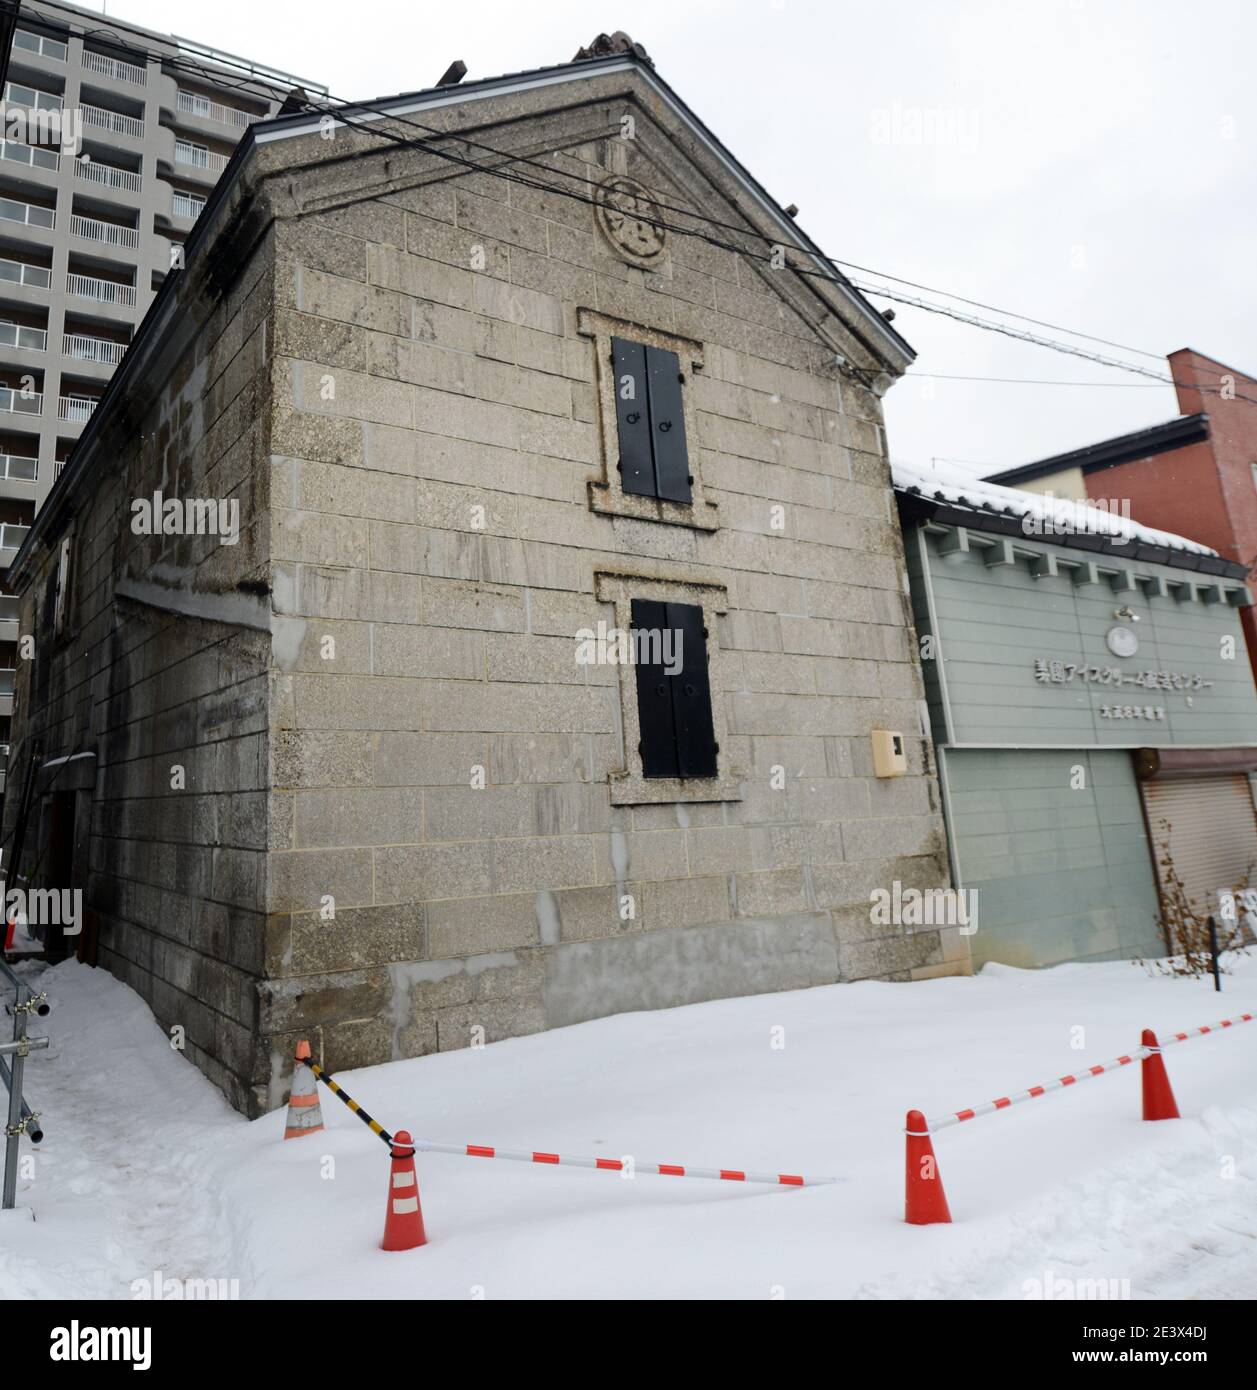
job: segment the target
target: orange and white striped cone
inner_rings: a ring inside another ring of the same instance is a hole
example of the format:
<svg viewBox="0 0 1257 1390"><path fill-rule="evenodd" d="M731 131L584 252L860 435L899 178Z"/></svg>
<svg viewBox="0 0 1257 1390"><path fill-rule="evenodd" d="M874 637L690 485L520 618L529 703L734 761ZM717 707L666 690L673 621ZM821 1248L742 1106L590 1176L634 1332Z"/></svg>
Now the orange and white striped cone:
<svg viewBox="0 0 1257 1390"><path fill-rule="evenodd" d="M390 1184L384 1232L381 1248L386 1251L401 1251L416 1248L427 1243L420 1204L412 1138L408 1131L400 1130L395 1134L390 1148L391 1164Z"/></svg>
<svg viewBox="0 0 1257 1390"><path fill-rule="evenodd" d="M324 1129L318 1093L318 1081L313 1071L304 1064L311 1056L310 1044L304 1039L297 1044L284 1140L319 1132Z"/></svg>

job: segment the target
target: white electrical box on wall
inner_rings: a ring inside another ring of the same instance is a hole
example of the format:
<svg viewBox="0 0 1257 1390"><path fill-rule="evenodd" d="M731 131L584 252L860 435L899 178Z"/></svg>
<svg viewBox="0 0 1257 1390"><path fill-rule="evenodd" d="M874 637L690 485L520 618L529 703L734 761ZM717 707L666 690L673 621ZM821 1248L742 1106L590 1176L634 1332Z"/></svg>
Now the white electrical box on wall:
<svg viewBox="0 0 1257 1390"><path fill-rule="evenodd" d="M907 764L904 737L900 732L874 729L871 734L875 775L880 778L904 776L907 771Z"/></svg>

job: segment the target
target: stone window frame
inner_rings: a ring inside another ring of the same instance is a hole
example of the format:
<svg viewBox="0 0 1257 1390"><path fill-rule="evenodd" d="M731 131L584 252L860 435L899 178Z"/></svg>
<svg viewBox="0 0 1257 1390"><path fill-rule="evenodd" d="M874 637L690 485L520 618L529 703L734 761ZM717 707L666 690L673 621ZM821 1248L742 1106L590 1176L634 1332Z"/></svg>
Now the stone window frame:
<svg viewBox="0 0 1257 1390"><path fill-rule="evenodd" d="M636 686L636 669L632 664L618 667L624 766L608 774L612 805L689 803L743 800L743 770L731 763L731 741L725 711L726 661L718 642L717 617L729 609L727 585L613 571L595 571L595 599L615 605L614 627L623 632L631 630L631 600L646 599L699 606L703 612L713 728L717 749L717 775L709 778L645 778L639 748L641 739Z"/></svg>
<svg viewBox="0 0 1257 1390"><path fill-rule="evenodd" d="M719 529L718 505L705 497L699 461L700 449L696 406L693 388L694 373L703 367L704 349L699 342L581 307L578 311L578 332L594 341L595 378L602 449L602 476L587 483L590 509L598 513L710 531ZM684 380L682 389L691 493L689 504L624 492L620 482L617 418L611 338L618 337L676 353Z"/></svg>

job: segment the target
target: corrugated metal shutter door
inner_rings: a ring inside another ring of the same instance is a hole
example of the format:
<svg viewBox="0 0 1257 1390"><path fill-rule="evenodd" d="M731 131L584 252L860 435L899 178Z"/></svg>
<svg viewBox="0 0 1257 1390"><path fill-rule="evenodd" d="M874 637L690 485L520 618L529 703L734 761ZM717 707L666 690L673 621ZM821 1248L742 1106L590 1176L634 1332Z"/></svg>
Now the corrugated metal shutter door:
<svg viewBox="0 0 1257 1390"><path fill-rule="evenodd" d="M1242 774L1209 777L1143 781L1141 786L1158 862L1166 836L1165 821L1170 825L1169 839L1174 866L1188 894L1198 908L1213 907L1213 895L1219 888L1232 888L1252 868L1257 876L1257 819L1248 778Z"/></svg>

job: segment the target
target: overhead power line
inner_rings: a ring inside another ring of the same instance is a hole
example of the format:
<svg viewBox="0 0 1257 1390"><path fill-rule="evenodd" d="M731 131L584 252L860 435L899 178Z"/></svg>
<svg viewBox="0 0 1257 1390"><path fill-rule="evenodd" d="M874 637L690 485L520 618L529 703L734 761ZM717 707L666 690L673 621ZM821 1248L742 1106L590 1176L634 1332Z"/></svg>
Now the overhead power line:
<svg viewBox="0 0 1257 1390"><path fill-rule="evenodd" d="M1165 382L1121 382L1071 381L1055 379L1036 379L936 373L916 371L909 371L904 374L904 379L926 379L1045 386L1096 387L1115 389L1161 389Z"/></svg>
<svg viewBox="0 0 1257 1390"><path fill-rule="evenodd" d="M408 139L377 123L354 119L348 112L370 109L369 103L352 103L330 95L318 101L307 94L309 109L315 114L328 116L350 128L402 147L418 149L461 167L522 186L596 206L598 200L587 193L509 171L501 165L527 165L542 169L552 177L579 177L535 158L504 151L455 131L442 131L406 117L375 110L376 118L421 131L424 138ZM1144 376L1162 385L1177 385L1171 376L974 315L880 286L862 285L843 274L838 261L819 254L819 259L834 267L836 274L786 263L799 276L817 279L954 319L965 324L1106 366ZM696 238L749 260L779 267L774 243L756 233L702 213L653 200L660 211L671 210L696 222L760 241L769 249L761 252L711 236L695 227L686 227L640 213L641 220L676 235ZM260 79L243 62L231 62L225 54L210 68L192 61L186 54L174 56L150 50L108 28L83 26L80 21L81 36L101 38L121 48L212 81L224 81L220 67L234 67L247 74L237 86L243 87ZM974 301L948 291L930 290L964 303L1081 338L1156 359L1156 355ZM495 155L502 163L497 166L484 164L435 145L433 140L454 141ZM1223 395L1222 388L1196 383L1182 383L1206 394ZM810 248L795 245L785 248L810 258L815 254ZM1229 392L1232 397L1257 405L1257 397ZM44 0L52 8L80 16L54 0ZM885 272L884 278L915 287L915 283Z"/></svg>

